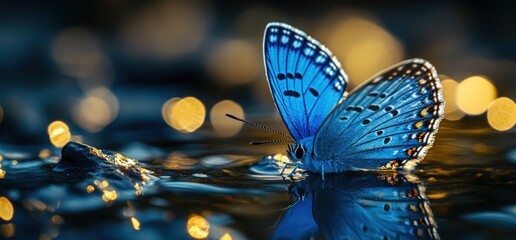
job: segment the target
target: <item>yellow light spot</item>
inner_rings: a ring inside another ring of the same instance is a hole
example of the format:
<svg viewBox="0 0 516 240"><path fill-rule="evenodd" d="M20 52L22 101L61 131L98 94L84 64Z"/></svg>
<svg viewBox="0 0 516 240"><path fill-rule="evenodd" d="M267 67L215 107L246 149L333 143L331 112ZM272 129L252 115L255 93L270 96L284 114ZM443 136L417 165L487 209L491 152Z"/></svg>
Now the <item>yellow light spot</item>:
<svg viewBox="0 0 516 240"><path fill-rule="evenodd" d="M140 230L140 222L134 217L129 218L131 219L131 221L132 225L135 230Z"/></svg>
<svg viewBox="0 0 516 240"><path fill-rule="evenodd" d="M209 233L209 224L207 220L201 216L196 214L192 214L189 218L187 222L187 231L192 238L199 239L203 239L208 237Z"/></svg>
<svg viewBox="0 0 516 240"><path fill-rule="evenodd" d="M88 92L86 97L77 103L74 109L72 116L75 122L84 129L90 132L97 132L101 130L115 119L118 113L119 105L117 97L108 89L104 87L98 87Z"/></svg>
<svg viewBox="0 0 516 240"><path fill-rule="evenodd" d="M137 196L142 196L143 194L143 188L138 184L140 183L136 183L134 184L135 194ZM143 185L145 183L144 181Z"/></svg>
<svg viewBox="0 0 516 240"><path fill-rule="evenodd" d="M48 149L44 149L40 151L38 155L39 158L43 159L47 158L51 156L51 151Z"/></svg>
<svg viewBox="0 0 516 240"><path fill-rule="evenodd" d="M92 193L95 189L94 186L90 185L88 185L86 189L86 190L88 193Z"/></svg>
<svg viewBox="0 0 516 240"><path fill-rule="evenodd" d="M443 95L446 102L446 107L444 110L445 115L445 119L449 121L457 121L463 118L465 114L458 108L457 103L457 96L456 98L457 92L457 88L459 84L459 83L452 79L450 79L445 76L441 76L440 75L441 79L446 79L441 82L443 87Z"/></svg>
<svg viewBox="0 0 516 240"><path fill-rule="evenodd" d="M284 162L287 163L285 162L290 162L290 160L287 155L280 153L278 153L274 155L273 158L274 159L278 161Z"/></svg>
<svg viewBox="0 0 516 240"><path fill-rule="evenodd" d="M73 77L82 78L87 78L93 74L101 62L103 56L97 43L93 35L85 29L77 28L69 28L60 33L54 41L52 48L52 55L59 68L63 73Z"/></svg>
<svg viewBox="0 0 516 240"><path fill-rule="evenodd" d="M0 234L6 239L14 236L15 232L15 225L12 223L8 223L10 224L4 224L0 225Z"/></svg>
<svg viewBox="0 0 516 240"><path fill-rule="evenodd" d="M117 199L117 194L115 190L104 190L102 197L102 198L105 202L109 202L113 201Z"/></svg>
<svg viewBox="0 0 516 240"><path fill-rule="evenodd" d="M240 105L232 101L228 100L224 100L214 105L210 112L210 117L211 123L213 127L219 136L224 137L229 137L234 135L238 133L242 127L243 123L229 119L225 114L228 113L240 118L245 118L243 110Z"/></svg>
<svg viewBox="0 0 516 240"><path fill-rule="evenodd" d="M172 116L172 110L174 106L181 98L179 98L175 97L170 99L162 105L162 116L165 121L167 124L175 129L180 129L180 127L178 123L176 122Z"/></svg>
<svg viewBox="0 0 516 240"><path fill-rule="evenodd" d="M457 90L456 98L457 104L460 109L467 114L472 115L478 115L484 113L487 109L490 102L495 99L497 94L496 89L493 84L484 77L478 76L473 76L468 78L463 81L458 85Z"/></svg>
<svg viewBox="0 0 516 240"><path fill-rule="evenodd" d="M180 100L175 104L173 105L171 113L172 121L173 122L175 121L178 125L177 130L189 133L194 131L201 127L204 121L206 113L204 105L197 99L193 97L187 97Z"/></svg>
<svg viewBox="0 0 516 240"><path fill-rule="evenodd" d="M491 102L488 108L487 113L487 118L490 126L496 130L501 131L505 131L513 128L516 123L516 106L515 102L510 99L506 97L501 97Z"/></svg>
<svg viewBox="0 0 516 240"><path fill-rule="evenodd" d="M220 240L232 240L232 238L230 234L226 232L225 234L220 237Z"/></svg>
<svg viewBox="0 0 516 240"><path fill-rule="evenodd" d="M71 137L71 132L70 134L69 128L64 122L60 121L54 121L48 126L47 131L49 135L49 138L52 144L57 147L61 147L63 146L70 141Z"/></svg>
<svg viewBox="0 0 516 240"><path fill-rule="evenodd" d="M18 164L18 161L16 160L12 160L11 164L14 166Z"/></svg>
<svg viewBox="0 0 516 240"><path fill-rule="evenodd" d="M5 178L6 172L5 170L4 172L4 170L0 168L0 179L1 179Z"/></svg>
<svg viewBox="0 0 516 240"><path fill-rule="evenodd" d="M126 47L128 52L139 57L151 57L162 60L173 59L184 56L193 52L199 48L202 44L208 29L208 24L211 24L210 16L212 16L207 7L196 1L160 1L147 4L145 7L139 9L135 14L128 17L128 21L122 28L121 35L122 43Z"/></svg>
<svg viewBox="0 0 516 240"><path fill-rule="evenodd" d="M422 122L420 121L416 123L414 124L416 125L414 125L416 129L417 129L421 128L422 124Z"/></svg>
<svg viewBox="0 0 516 240"><path fill-rule="evenodd" d="M59 225L64 224L64 220L61 216L57 215L53 215L55 216L52 216L51 220L54 224L58 224Z"/></svg>
<svg viewBox="0 0 516 240"><path fill-rule="evenodd" d="M109 182L107 180L103 180L100 185L101 188L104 189L108 187L109 186Z"/></svg>
<svg viewBox="0 0 516 240"><path fill-rule="evenodd" d="M1 198L0 196L0 219L4 220L5 221L10 221L12 218L14 213L14 209L12 204L11 203L7 198L2 196Z"/></svg>
<svg viewBox="0 0 516 240"><path fill-rule="evenodd" d="M250 42L242 40L231 40L221 44L218 46L214 47L212 53L209 54L206 61L207 68L213 75L222 81L227 84L241 84L248 83L259 78L261 73L261 69L260 65L263 64L260 52L260 47Z"/></svg>
<svg viewBox="0 0 516 240"><path fill-rule="evenodd" d="M430 199L441 199L447 197L448 194L446 193L436 193L432 194L428 194L427 197Z"/></svg>
<svg viewBox="0 0 516 240"><path fill-rule="evenodd" d="M326 32L320 33L323 37L322 40L341 62L349 77L351 84L355 86L366 80L383 69L403 60L404 51L402 45L396 38L374 21L361 16L343 17L341 16L350 16L350 14L337 14L320 22L325 27L319 28Z"/></svg>
<svg viewBox="0 0 516 240"><path fill-rule="evenodd" d="M446 79L442 81L441 82L443 89L443 93L444 99L446 102L445 114L453 112L457 110L458 109L456 101L456 93L459 83L452 79Z"/></svg>

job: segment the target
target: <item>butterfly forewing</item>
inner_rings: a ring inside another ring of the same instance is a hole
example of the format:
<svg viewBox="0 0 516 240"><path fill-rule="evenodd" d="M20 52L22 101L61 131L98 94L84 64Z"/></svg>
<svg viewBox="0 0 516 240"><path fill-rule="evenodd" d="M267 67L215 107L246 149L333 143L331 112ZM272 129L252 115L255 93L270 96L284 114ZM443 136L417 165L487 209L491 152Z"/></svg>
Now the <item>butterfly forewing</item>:
<svg viewBox="0 0 516 240"><path fill-rule="evenodd" d="M266 68L266 73L271 91L281 116L293 138L297 141L307 137L314 136L317 130L328 114L342 97L347 83L347 77L341 69L340 64L324 46L301 31L288 25L280 23L271 23L266 27L264 39L264 60Z"/></svg>
<svg viewBox="0 0 516 240"><path fill-rule="evenodd" d="M345 162L354 168L359 169L403 168L410 169L422 159L433 143L434 137L444 113L444 103L441 84L434 67L427 61L420 59L412 59L400 63L375 76L353 91L348 98L335 108L321 126L314 139L314 152L317 159L330 161Z"/></svg>

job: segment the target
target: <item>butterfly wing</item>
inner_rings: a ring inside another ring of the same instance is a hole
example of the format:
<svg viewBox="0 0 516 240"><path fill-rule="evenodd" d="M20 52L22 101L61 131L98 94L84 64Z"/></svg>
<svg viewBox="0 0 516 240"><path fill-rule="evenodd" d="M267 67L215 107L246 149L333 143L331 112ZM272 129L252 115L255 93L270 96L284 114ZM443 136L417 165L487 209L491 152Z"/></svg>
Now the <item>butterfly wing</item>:
<svg viewBox="0 0 516 240"><path fill-rule="evenodd" d="M314 136L317 130L328 114L343 96L347 82L347 77L341 68L340 64L326 48L303 32L291 26L281 23L269 23L266 28L264 38L264 60L266 68L266 73L270 88L278 110L282 118L293 138L298 141L304 138Z"/></svg>
<svg viewBox="0 0 516 240"><path fill-rule="evenodd" d="M329 176L325 183L325 187L314 189L313 206L313 216L325 239L439 239L437 228L428 200L425 195L425 187L421 185L415 177L410 175L404 176L397 174L382 177L375 174L367 173L366 174L344 175L337 175Z"/></svg>
<svg viewBox="0 0 516 240"><path fill-rule="evenodd" d="M420 59L413 59L404 61L385 70L351 92L348 98L335 108L321 126L314 139L314 153L317 159L332 161L337 165L344 164L349 168L358 169L412 169L426 155L427 151L433 144L434 138L444 114L444 102L441 84L434 67L427 61Z"/></svg>

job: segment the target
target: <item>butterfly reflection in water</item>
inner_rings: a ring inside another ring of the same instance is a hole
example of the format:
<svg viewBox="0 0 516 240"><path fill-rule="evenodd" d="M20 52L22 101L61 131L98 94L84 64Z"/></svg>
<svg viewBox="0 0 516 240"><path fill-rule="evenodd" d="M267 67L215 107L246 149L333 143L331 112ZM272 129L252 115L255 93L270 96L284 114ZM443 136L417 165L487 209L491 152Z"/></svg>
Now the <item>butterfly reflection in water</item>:
<svg viewBox="0 0 516 240"><path fill-rule="evenodd" d="M311 239L315 238L334 239L439 239L435 222L425 194L425 188L415 176L392 173L347 172L339 175L329 175L323 182L320 175L310 175L305 180L292 183L291 190L294 202L292 206L285 211L272 233L272 239Z"/></svg>
<svg viewBox="0 0 516 240"><path fill-rule="evenodd" d="M293 143L287 152L296 165L311 172L322 173L342 172L350 170L379 170L384 169L409 170L422 160L433 143L444 112L444 102L441 84L435 69L430 63L422 59L407 60L393 66L374 76L348 94L345 90L348 83L347 77L336 58L320 43L303 32L289 25L282 23L269 23L265 30L263 51L267 78L277 108L290 133L292 140L263 141L254 143L263 143L285 141Z"/></svg>

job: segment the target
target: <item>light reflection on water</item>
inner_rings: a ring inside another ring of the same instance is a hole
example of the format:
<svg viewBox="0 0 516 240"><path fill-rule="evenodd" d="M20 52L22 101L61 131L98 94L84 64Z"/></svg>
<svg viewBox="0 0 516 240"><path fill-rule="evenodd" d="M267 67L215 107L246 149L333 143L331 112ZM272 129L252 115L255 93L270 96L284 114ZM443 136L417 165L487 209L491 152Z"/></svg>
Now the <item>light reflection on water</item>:
<svg viewBox="0 0 516 240"><path fill-rule="evenodd" d="M513 132L497 133L488 129L463 130L464 125L447 122L439 132L435 146L413 174L414 178L400 175L388 178L372 174L355 176L349 175L330 176L324 184L315 176L298 173L291 179L278 176L286 161L282 158L283 146L273 145L254 148L247 145L248 138L261 139L264 133L245 131L250 134L234 140L238 145L214 141L207 143L188 144L164 143L158 146L138 144L112 149L144 156L137 161L108 150L90 150L69 155L57 165L53 159L61 155L59 151L48 147L20 148L15 146L1 145L0 152L3 156L0 169L6 173L0 181L0 195L13 206L12 219L2 217L0 224L0 237L13 236L20 238L109 238L116 239L139 238L152 239L175 238L180 239L193 237L188 227L190 216L201 216L209 227L196 225L197 233L207 233L207 239L259 239L277 237L282 233L288 236L312 236L327 237L346 234L344 229L358 229L361 237L381 232L388 237L405 232L416 239L420 233L426 236L435 230L432 219L436 221L438 235L444 238L465 239L475 236L482 238L507 238L516 234L515 210L516 202L516 170L511 154L515 149ZM415 228L412 218L428 222L425 228ZM304 199L293 204L290 193L294 193L293 200ZM288 219L298 219L311 221L299 222ZM330 226L345 226L334 229Z"/></svg>

